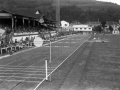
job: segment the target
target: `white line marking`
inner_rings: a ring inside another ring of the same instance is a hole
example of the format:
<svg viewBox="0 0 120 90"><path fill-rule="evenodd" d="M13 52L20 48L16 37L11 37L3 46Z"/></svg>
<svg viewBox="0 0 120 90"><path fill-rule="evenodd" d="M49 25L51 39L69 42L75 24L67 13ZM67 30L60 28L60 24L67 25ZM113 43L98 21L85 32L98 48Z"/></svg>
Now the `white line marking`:
<svg viewBox="0 0 120 90"><path fill-rule="evenodd" d="M17 68L9 68L11 69L7 68L3 68L3 70L0 70L1 71L18 71L23 70L22 72L25 71L35 71L35 70L37 71L42 70L46 70L41 68L37 69L34 69L28 68L24 70L22 69L20 68L15 69ZM48 70L50 69L49 67ZM52 69L54 69L53 67Z"/></svg>
<svg viewBox="0 0 120 90"><path fill-rule="evenodd" d="M63 61L62 60L61 64L58 65L48 76L48 77L56 70L66 61L69 57L73 54L86 42L91 36L90 35L88 39L87 37L87 40L86 40L73 52ZM45 77L35 88L34 90L36 90L46 79Z"/></svg>
<svg viewBox="0 0 120 90"><path fill-rule="evenodd" d="M26 71L24 70L28 69L29 65L28 68L26 65L26 68L21 70L18 71L20 72L16 73L19 74L21 72ZM5 80L12 78L10 77L17 75L15 74L13 74L13 75L9 77L6 79ZM39 62L39 61L35 63L34 63L31 65L29 66L31 66ZM37 72L37 71L36 70L36 72Z"/></svg>
<svg viewBox="0 0 120 90"><path fill-rule="evenodd" d="M4 68L5 69L26 69L24 68L30 69L34 69L32 70L36 69L40 69L38 70L43 69L45 69L44 66L39 67L35 68L37 67L28 67L30 66L22 67L23 66L19 67L15 66L17 67L12 66L14 67L7 66L5 67L0 67L0 69ZM54 67L47 67L50 68L56 68ZM36 64L35 62L34 64ZM32 63L32 65L33 65L33 64Z"/></svg>
<svg viewBox="0 0 120 90"><path fill-rule="evenodd" d="M27 66L18 66L6 65L8 66L4 65L0 65L0 67L6 67L4 66L9 67L13 67L18 68L16 67L21 68L25 68ZM44 66L42 66L30 66L30 68L40 68Z"/></svg>
<svg viewBox="0 0 120 90"><path fill-rule="evenodd" d="M30 73L35 73L33 72L41 73L45 73L45 69L43 70L35 70L31 71L27 70L19 73L15 73L15 72L19 72L19 70L0 70L0 72L1 72L3 73L0 73L1 74L20 74L24 73L22 74L27 73L25 74ZM48 69L48 71L54 70L52 69ZM4 72L4 71L5 71L6 72ZM2 71L3 71L3 72L2 72Z"/></svg>
<svg viewBox="0 0 120 90"><path fill-rule="evenodd" d="M39 77L41 76L37 77L32 77L26 76L28 77L22 76L13 76L10 78L20 78L23 79L21 78L26 79L30 78L28 79L33 78L42 79L44 79ZM10 77L8 76L0 76L0 78L5 77ZM40 74L40 75L45 77L45 74ZM7 80L9 80L8 78ZM32 74L31 73L31 75L32 75ZM4 80L4 79L3 78L3 80ZM6 79L5 78L5 80L6 80Z"/></svg>
<svg viewBox="0 0 120 90"><path fill-rule="evenodd" d="M69 46L50 46L53 47L71 47ZM49 46L43 46L46 47L51 47Z"/></svg>
<svg viewBox="0 0 120 90"><path fill-rule="evenodd" d="M4 81L11 82L22 82L24 80L6 80ZM26 80L28 81L24 81L24 82L33 83L37 83L41 81L35 81L34 81ZM0 79L0 81L3 81L5 79ZM42 80L44 78L40 79Z"/></svg>

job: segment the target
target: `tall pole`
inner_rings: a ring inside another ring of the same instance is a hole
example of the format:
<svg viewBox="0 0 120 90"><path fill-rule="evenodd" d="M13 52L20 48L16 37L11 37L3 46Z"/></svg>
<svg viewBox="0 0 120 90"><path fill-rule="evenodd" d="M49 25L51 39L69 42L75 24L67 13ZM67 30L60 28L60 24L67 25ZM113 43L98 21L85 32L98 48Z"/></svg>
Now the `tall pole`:
<svg viewBox="0 0 120 90"><path fill-rule="evenodd" d="M58 27L60 24L60 0L56 0L56 19L57 23L56 23Z"/></svg>
<svg viewBox="0 0 120 90"><path fill-rule="evenodd" d="M12 32L15 32L13 31L14 29L14 17L12 17Z"/></svg>
<svg viewBox="0 0 120 90"><path fill-rule="evenodd" d="M12 31L11 40L12 42L12 38L14 34L14 15L12 18Z"/></svg>
<svg viewBox="0 0 120 90"><path fill-rule="evenodd" d="M44 15L46 12L45 8L46 10L45 5L45 0L44 2Z"/></svg>
<svg viewBox="0 0 120 90"><path fill-rule="evenodd" d="M24 18L22 18L23 26L22 26L24 29Z"/></svg>
<svg viewBox="0 0 120 90"><path fill-rule="evenodd" d="M52 56L51 51L51 37L50 39L50 62L49 60L50 64L50 72L51 70L51 54ZM50 82L51 80L51 73L50 75Z"/></svg>
<svg viewBox="0 0 120 90"><path fill-rule="evenodd" d="M99 19L98 17L98 21L99 23Z"/></svg>
<svg viewBox="0 0 120 90"><path fill-rule="evenodd" d="M17 20L15 15L14 19L15 21L14 25L15 23L15 27L14 32L16 32L16 26Z"/></svg>

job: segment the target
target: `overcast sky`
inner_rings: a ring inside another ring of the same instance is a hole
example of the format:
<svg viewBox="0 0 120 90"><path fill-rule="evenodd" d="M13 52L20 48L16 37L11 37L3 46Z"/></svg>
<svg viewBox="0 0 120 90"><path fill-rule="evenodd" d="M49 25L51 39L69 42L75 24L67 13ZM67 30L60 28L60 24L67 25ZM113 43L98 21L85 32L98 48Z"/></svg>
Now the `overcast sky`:
<svg viewBox="0 0 120 90"><path fill-rule="evenodd" d="M120 0L96 0L98 1L102 1L109 2L116 3L120 5Z"/></svg>

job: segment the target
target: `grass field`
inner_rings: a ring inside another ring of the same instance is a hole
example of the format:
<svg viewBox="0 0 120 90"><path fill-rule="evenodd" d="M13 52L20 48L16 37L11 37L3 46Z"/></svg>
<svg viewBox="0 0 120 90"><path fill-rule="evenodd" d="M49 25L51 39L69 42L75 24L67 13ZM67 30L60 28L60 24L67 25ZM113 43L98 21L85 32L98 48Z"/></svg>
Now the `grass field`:
<svg viewBox="0 0 120 90"><path fill-rule="evenodd" d="M73 55L70 53L72 53L91 36L83 35L73 35L75 36L68 37L64 39L57 41L53 42L51 48L51 58L52 62L50 63L49 64L50 54L50 49L49 44L41 47L32 49L24 52L23 51L20 53L14 54L8 57L1 59L0 60L0 90L32 90L38 85L45 80L45 60L48 60L48 72L49 74L57 69L56 67L57 67L63 62L69 57L67 56ZM50 67L51 65L51 69Z"/></svg>

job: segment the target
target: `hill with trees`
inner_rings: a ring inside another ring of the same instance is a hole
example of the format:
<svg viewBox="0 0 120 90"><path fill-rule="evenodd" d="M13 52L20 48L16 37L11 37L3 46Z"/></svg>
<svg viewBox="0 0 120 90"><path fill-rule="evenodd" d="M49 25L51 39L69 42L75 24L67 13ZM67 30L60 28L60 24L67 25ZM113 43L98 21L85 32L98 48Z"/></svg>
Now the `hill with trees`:
<svg viewBox="0 0 120 90"><path fill-rule="evenodd" d="M71 22L77 20L82 23L93 21L99 21L97 20L103 21L101 20L112 21L118 21L120 18L120 6L116 4L107 2L102 2L94 0L60 0L60 9L61 17L60 15L61 20L65 20L69 22ZM21 13L25 13L29 15L29 14L34 13L39 9L41 12L42 13L46 13L47 17L50 18L55 19L55 4L56 4L55 0L4 0L0 0L0 8L4 8L2 7L9 9L20 11Z"/></svg>

